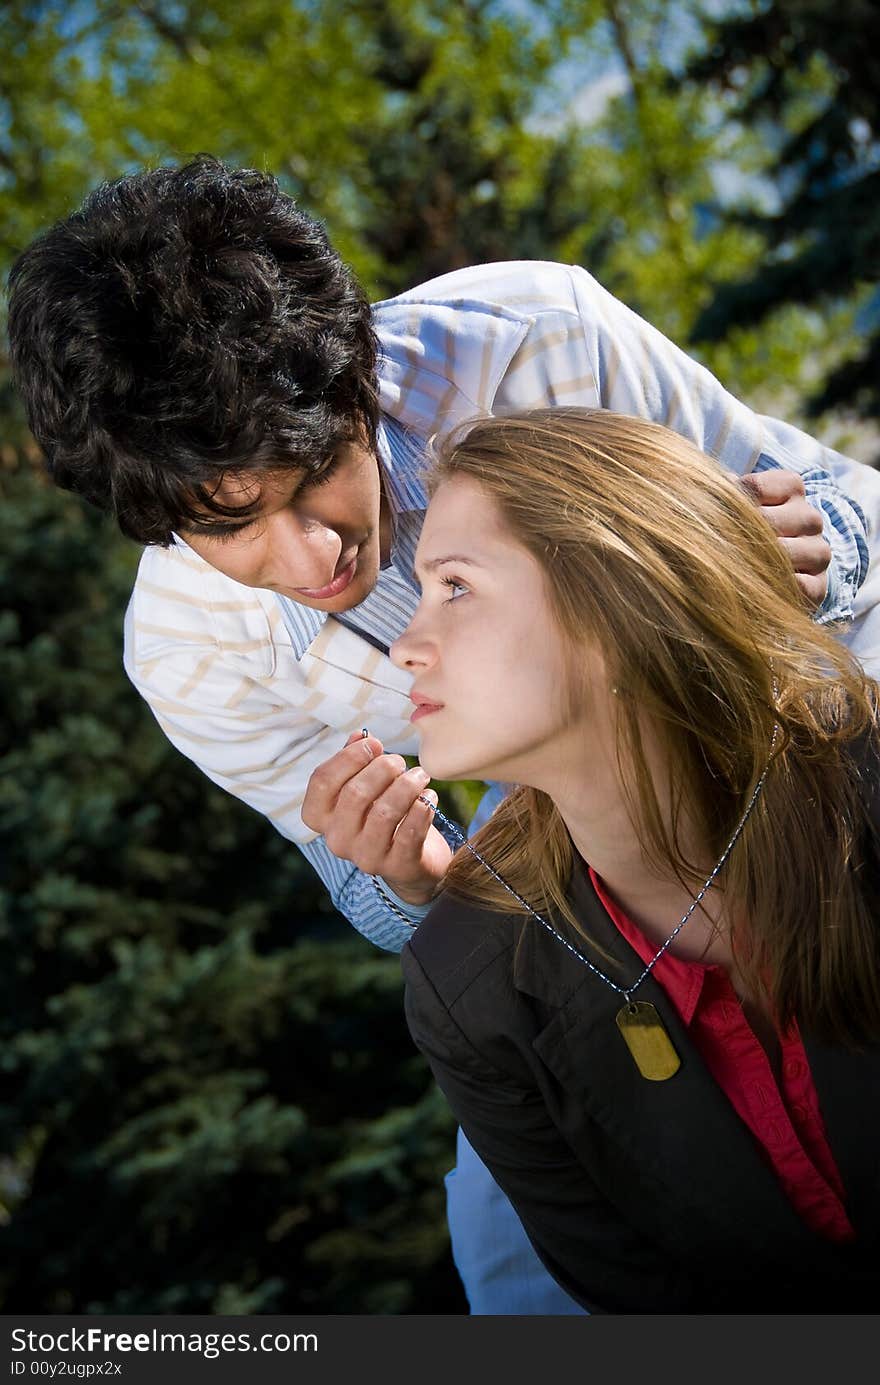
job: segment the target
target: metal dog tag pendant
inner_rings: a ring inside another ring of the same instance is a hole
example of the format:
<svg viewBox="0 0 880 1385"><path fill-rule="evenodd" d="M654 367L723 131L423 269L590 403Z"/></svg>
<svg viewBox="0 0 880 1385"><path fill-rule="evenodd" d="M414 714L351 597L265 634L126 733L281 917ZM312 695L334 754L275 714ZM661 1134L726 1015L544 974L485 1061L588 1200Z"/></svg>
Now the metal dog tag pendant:
<svg viewBox="0 0 880 1385"><path fill-rule="evenodd" d="M617 1012L616 1023L641 1075L650 1081L663 1081L673 1076L680 1066L680 1061L656 1008L650 1002L635 1002L629 1001Z"/></svg>

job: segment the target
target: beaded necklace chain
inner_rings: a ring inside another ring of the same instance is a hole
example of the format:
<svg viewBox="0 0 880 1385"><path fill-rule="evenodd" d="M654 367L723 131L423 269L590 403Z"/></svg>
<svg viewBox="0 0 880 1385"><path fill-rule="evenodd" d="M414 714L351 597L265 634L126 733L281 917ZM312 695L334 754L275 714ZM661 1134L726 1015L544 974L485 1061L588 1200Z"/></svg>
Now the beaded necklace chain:
<svg viewBox="0 0 880 1385"><path fill-rule="evenodd" d="M650 1080L666 1080L678 1070L680 1061L662 1019L652 1003L631 999L691 917L711 887L730 855L761 793L774 753L779 727L775 724L768 758L747 805L727 845L688 909L633 983L624 987L611 978L562 935L518 893L474 847L457 825L424 795L419 795L419 800L432 810L433 814L534 919L597 977L624 998L624 1004L616 1014L616 1023L642 1076ZM394 907L374 877L374 883L388 905ZM407 922L412 923L401 911L395 909Z"/></svg>

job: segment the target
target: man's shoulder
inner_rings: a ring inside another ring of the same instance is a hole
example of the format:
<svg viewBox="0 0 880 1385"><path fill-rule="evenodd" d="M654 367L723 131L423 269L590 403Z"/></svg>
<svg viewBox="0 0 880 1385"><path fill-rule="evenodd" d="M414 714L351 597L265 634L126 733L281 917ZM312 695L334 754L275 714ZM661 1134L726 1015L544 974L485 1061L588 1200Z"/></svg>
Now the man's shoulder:
<svg viewBox="0 0 880 1385"><path fill-rule="evenodd" d="M456 270L373 306L373 321L381 346L379 374L381 408L420 437L448 435L460 424L494 408L498 392L516 360L538 356L548 369L560 369L564 380L589 372L589 363L583 359L584 337L574 276L570 267L546 261L509 261ZM533 382L528 370L522 378L531 395ZM558 354L551 363L546 353L555 350Z"/></svg>
<svg viewBox="0 0 880 1385"><path fill-rule="evenodd" d="M374 313L381 318L383 312L397 305L437 304L453 307L460 305L501 309L526 318L541 312L556 309L576 311L571 267L557 262L537 260L491 262L457 269L422 283L390 299L382 300L374 305Z"/></svg>
<svg viewBox="0 0 880 1385"><path fill-rule="evenodd" d="M142 552L131 596L143 610L163 610L183 606L206 617L228 615L235 621L245 613L256 610L272 611L277 603L274 593L239 583L210 565L185 543L178 541L167 548L148 546Z"/></svg>
<svg viewBox="0 0 880 1385"><path fill-rule="evenodd" d="M127 664L142 666L160 657L165 660L175 651L192 653L207 649L219 652L233 661L244 659L256 673L266 676L274 665L275 635L281 625L274 593L244 586L214 569L185 544L177 543L167 548L147 546L141 557L126 616L125 639Z"/></svg>

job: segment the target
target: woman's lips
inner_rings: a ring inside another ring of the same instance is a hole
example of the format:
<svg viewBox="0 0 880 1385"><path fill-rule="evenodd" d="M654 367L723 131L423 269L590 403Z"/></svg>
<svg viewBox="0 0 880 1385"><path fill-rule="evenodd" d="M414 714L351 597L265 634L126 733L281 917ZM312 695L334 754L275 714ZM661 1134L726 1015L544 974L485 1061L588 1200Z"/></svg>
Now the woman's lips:
<svg viewBox="0 0 880 1385"><path fill-rule="evenodd" d="M329 584L319 589L296 588L297 593L308 598L324 600L334 597L346 589L353 577L356 570L357 554L350 561Z"/></svg>
<svg viewBox="0 0 880 1385"><path fill-rule="evenodd" d="M417 703L414 711L409 718L411 724L425 716L441 710L444 704L437 704L418 698L411 699Z"/></svg>

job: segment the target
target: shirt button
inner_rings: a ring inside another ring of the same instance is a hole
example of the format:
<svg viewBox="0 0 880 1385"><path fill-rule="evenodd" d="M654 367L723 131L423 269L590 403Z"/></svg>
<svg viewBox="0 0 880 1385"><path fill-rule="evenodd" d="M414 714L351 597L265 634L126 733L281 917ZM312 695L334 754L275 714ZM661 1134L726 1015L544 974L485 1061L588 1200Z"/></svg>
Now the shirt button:
<svg viewBox="0 0 880 1385"><path fill-rule="evenodd" d="M788 1078L797 1078L803 1075L804 1069L804 1065L800 1060L794 1059L789 1059L785 1061L783 1069L784 1075Z"/></svg>

